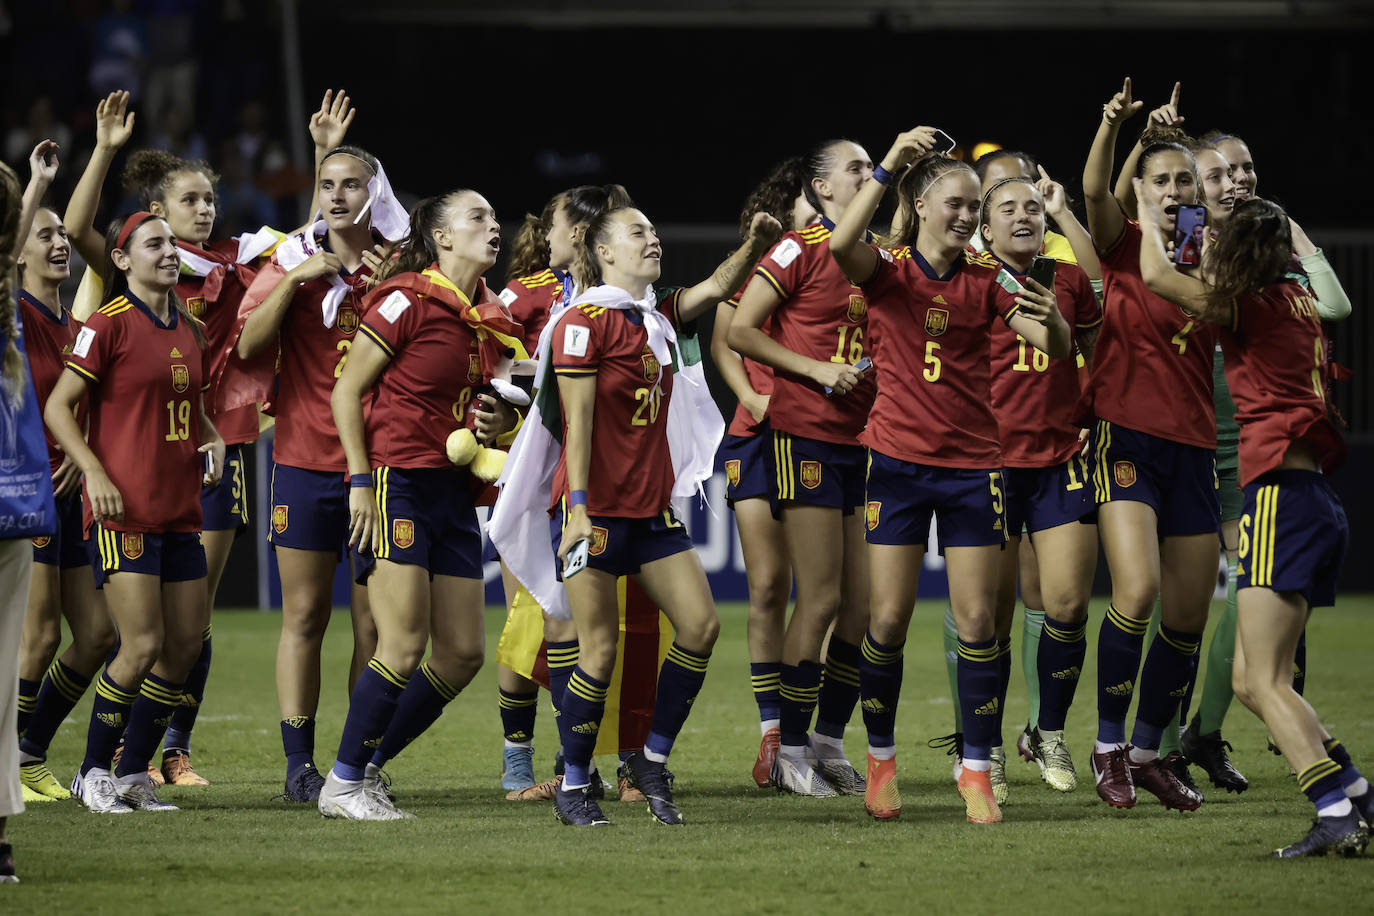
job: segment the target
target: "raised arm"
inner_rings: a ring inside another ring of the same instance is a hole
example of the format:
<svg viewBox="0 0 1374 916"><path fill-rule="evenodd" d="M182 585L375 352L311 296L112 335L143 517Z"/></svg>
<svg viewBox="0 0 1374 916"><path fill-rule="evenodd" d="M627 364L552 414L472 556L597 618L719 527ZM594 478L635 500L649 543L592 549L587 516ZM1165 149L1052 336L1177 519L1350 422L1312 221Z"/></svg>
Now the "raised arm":
<svg viewBox="0 0 1374 916"><path fill-rule="evenodd" d="M844 274L854 283L861 283L872 277L877 265L877 254L864 240L864 235L876 212L888 184L912 161L933 148L935 129L927 126L919 126L898 135L892 146L882 160L874 178L866 182L846 208L831 235L830 244L831 253ZM877 180L884 172L887 176L884 181Z"/></svg>
<svg viewBox="0 0 1374 916"><path fill-rule="evenodd" d="M64 219L71 242L88 265L99 265L103 257L104 235L94 225L99 205L101 190L114 158L131 137L136 115L128 108L129 96L128 91L116 91L98 103L96 111L96 146L68 204Z"/></svg>
<svg viewBox="0 0 1374 916"><path fill-rule="evenodd" d="M1132 181L1137 170L1139 158L1143 151L1146 137L1152 128L1158 127L1174 127L1183 123L1184 119L1179 110L1181 83L1175 82L1170 101L1151 112L1146 126L1122 165L1114 187L1114 196L1124 212L1133 219L1137 214L1136 198Z"/></svg>
<svg viewBox="0 0 1374 916"><path fill-rule="evenodd" d="M741 357L729 345L728 338L736 307L722 301L717 307L711 340L710 351L713 362L730 389L756 422L761 421L766 414L769 397L758 393L751 385Z"/></svg>
<svg viewBox="0 0 1374 916"><path fill-rule="evenodd" d="M1124 217L1111 191L1111 176L1116 139L1122 123L1137 112L1143 103L1132 99L1130 78L1126 77L1121 88L1103 107L1102 117L1084 168L1083 183L1089 230L1096 249L1100 251L1107 249L1119 239L1124 227Z"/></svg>
<svg viewBox="0 0 1374 916"><path fill-rule="evenodd" d="M1095 284L1100 285L1102 277L1101 265L1089 233L1077 219L1068 205L1066 192L1062 185L1054 181L1041 165L1039 172L1041 177L1037 185L1045 200L1047 213L1053 218L1061 233L1068 240L1079 266Z"/></svg>
<svg viewBox="0 0 1374 916"><path fill-rule="evenodd" d="M334 90L326 90L320 108L312 114L308 126L314 145L314 157L311 202L305 217L306 223L292 232L308 231L318 206L319 173L325 156L332 150L341 145L356 113L351 106L351 99L341 88L335 96Z"/></svg>
<svg viewBox="0 0 1374 916"><path fill-rule="evenodd" d="M1293 252L1299 258L1317 300L1317 312L1323 320L1338 321L1346 319L1352 313L1352 303L1322 251L1309 238L1299 224L1290 218L1290 228L1293 241Z"/></svg>
<svg viewBox="0 0 1374 916"><path fill-rule="evenodd" d="M759 260L782 235L781 224L769 214L760 211L754 215L744 243L718 266L710 277L689 288L683 290L678 301L678 319L685 326L712 307L735 294Z"/></svg>
<svg viewBox="0 0 1374 916"><path fill-rule="evenodd" d="M14 256L18 257L28 238L34 218L43 198L55 177L58 166L57 152L59 147L53 140L43 140L34 149L29 157L30 179L22 195L21 210L16 230Z"/></svg>
<svg viewBox="0 0 1374 916"><path fill-rule="evenodd" d="M1157 206L1142 206L1139 213L1142 234L1140 265L1142 278L1151 291L1177 305L1194 318L1225 324L1230 318L1227 310L1214 308L1209 300L1207 287L1201 280L1178 271L1168 255L1159 228L1159 214ZM1144 200L1140 193L1142 181L1135 178L1137 199Z"/></svg>

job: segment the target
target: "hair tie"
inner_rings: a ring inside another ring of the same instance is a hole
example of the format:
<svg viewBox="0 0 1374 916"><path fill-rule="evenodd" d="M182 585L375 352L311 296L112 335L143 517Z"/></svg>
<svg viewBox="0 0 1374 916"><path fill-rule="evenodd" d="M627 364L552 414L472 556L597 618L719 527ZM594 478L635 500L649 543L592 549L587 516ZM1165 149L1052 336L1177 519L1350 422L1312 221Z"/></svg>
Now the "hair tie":
<svg viewBox="0 0 1374 916"><path fill-rule="evenodd" d="M117 237L115 248L123 250L130 236L141 224L149 219L154 218L154 214L146 210L141 210L130 215L123 224Z"/></svg>

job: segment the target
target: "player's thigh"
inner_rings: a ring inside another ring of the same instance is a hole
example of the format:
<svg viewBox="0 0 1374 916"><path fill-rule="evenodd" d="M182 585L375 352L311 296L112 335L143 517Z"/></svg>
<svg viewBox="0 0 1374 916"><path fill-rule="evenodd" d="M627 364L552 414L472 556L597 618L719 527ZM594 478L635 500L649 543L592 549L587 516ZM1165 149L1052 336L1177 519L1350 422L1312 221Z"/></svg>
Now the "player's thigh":
<svg viewBox="0 0 1374 916"><path fill-rule="evenodd" d="M275 548L282 592L283 627L312 624L322 632L324 621L331 610L333 581L339 558L336 552L276 546Z"/></svg>
<svg viewBox="0 0 1374 916"><path fill-rule="evenodd" d="M760 497L735 501L733 506L748 583L751 606L779 610L785 609L792 583L791 570L782 523L773 517L768 500Z"/></svg>
<svg viewBox="0 0 1374 916"><path fill-rule="evenodd" d="M1237 662L1243 652L1244 681L1249 691L1291 689L1294 658L1297 645L1307 621L1309 610L1305 599L1297 592L1278 592L1264 587L1248 587L1237 593Z"/></svg>
<svg viewBox="0 0 1374 916"><path fill-rule="evenodd" d="M579 644L579 666L590 675L600 680L608 680L614 667L619 626L619 606L617 577L610 573L589 567L564 580L564 585L570 604Z"/></svg>
<svg viewBox="0 0 1374 916"><path fill-rule="evenodd" d="M1020 536L1008 537L999 557L995 606L995 628L999 638L1009 635L1013 621L1017 595L1017 586L1020 566L1019 554L1025 539Z"/></svg>
<svg viewBox="0 0 1374 916"><path fill-rule="evenodd" d="M842 592L844 527L841 509L794 502L788 502L780 511L789 561L794 574L797 591L798 609L817 610L828 616L838 608Z"/></svg>
<svg viewBox="0 0 1374 916"><path fill-rule="evenodd" d="M1215 533L1166 538L1161 545L1162 574L1161 579L1161 619L1166 626L1186 632L1200 632L1206 621L1217 580L1219 553L1219 545Z"/></svg>
<svg viewBox="0 0 1374 916"><path fill-rule="evenodd" d="M717 614L706 575L695 550L689 549L644 564L636 578L648 597L663 611L674 627L676 641L691 652L708 653L714 645L719 629Z"/></svg>
<svg viewBox="0 0 1374 916"><path fill-rule="evenodd" d="M950 603L960 638L966 641L985 641L994 637L995 629L995 610L1002 550L996 546L945 547L946 569L949 583Z"/></svg>
<svg viewBox="0 0 1374 916"><path fill-rule="evenodd" d="M479 579L441 575L435 575L430 585L430 626L434 655L442 657L461 667L475 670L481 666L484 656L485 636L484 605L484 582Z"/></svg>
<svg viewBox="0 0 1374 916"><path fill-rule="evenodd" d="M427 569L419 565L378 559L369 580L372 617L376 624L378 637L376 657L386 664L399 670L413 670L428 643L431 611L430 575Z"/></svg>
<svg viewBox="0 0 1374 916"><path fill-rule="evenodd" d="M1060 623L1077 623L1086 618L1099 549L1096 525L1071 522L1036 532L1030 538L1035 544L1041 602L1038 606Z"/></svg>
<svg viewBox="0 0 1374 916"><path fill-rule="evenodd" d="M926 546L922 544L897 545L869 544L870 592L870 616L869 629L880 643L891 645L901 642L905 637L914 608Z"/></svg>
<svg viewBox="0 0 1374 916"><path fill-rule="evenodd" d="M1148 503L1126 500L1116 500L1099 505L1098 511L1098 532L1111 576L1113 601L1119 612L1134 619L1145 619L1152 613L1154 602L1160 591L1161 571L1157 518L1154 510Z"/></svg>

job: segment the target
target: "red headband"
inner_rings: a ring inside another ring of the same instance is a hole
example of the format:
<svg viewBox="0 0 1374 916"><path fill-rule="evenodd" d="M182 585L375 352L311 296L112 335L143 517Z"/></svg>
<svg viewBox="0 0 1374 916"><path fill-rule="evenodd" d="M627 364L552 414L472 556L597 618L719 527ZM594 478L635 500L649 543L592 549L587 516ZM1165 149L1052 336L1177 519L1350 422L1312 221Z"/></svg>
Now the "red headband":
<svg viewBox="0 0 1374 916"><path fill-rule="evenodd" d="M131 214L124 222L117 237L115 248L123 250L131 234L144 222L155 217L150 211L143 210Z"/></svg>

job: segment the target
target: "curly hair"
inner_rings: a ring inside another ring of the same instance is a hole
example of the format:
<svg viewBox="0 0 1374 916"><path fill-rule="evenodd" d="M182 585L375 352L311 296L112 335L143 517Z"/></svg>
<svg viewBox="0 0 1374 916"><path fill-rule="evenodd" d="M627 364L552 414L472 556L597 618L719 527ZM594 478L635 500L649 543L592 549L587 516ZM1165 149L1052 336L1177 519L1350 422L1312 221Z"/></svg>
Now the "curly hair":
<svg viewBox="0 0 1374 916"><path fill-rule="evenodd" d="M221 178L205 161L184 159L164 150L144 149L135 152L129 157L121 176L121 182L126 191L135 196L144 208L149 208L154 201L166 203L166 196L170 188L172 176L182 172L193 172L202 174L213 188Z"/></svg>
<svg viewBox="0 0 1374 916"><path fill-rule="evenodd" d="M16 261L15 253L18 246L18 232L23 190L19 177L8 165L0 162L0 336L4 342L3 359L0 363L0 385L10 403L17 406L22 400L24 389L24 359L18 348L17 300L15 295Z"/></svg>
<svg viewBox="0 0 1374 916"><path fill-rule="evenodd" d="M761 212L771 215L781 223L784 233L798 228L793 223L793 206L798 195L802 193L806 184L802 157L791 157L775 165L755 189L751 191L742 208L739 221L739 231L741 238L746 237L754 216Z"/></svg>
<svg viewBox="0 0 1374 916"><path fill-rule="evenodd" d="M1241 294L1278 281L1284 276L1292 257L1292 240L1289 219L1285 211L1277 204L1263 199L1256 198L1238 201L1229 219L1223 225L1215 242L1206 251L1204 257L1204 274L1209 276L1208 302L1213 309L1224 310Z"/></svg>

